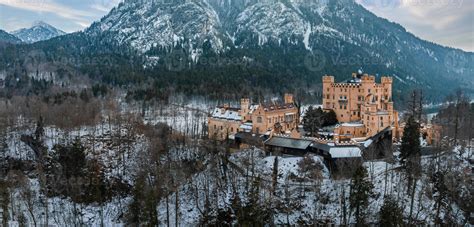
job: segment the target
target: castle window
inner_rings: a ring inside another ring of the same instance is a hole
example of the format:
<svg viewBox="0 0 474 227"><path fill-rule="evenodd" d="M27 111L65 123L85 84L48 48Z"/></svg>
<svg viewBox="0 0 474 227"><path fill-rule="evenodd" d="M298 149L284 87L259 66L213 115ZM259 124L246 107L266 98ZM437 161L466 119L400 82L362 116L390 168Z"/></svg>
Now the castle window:
<svg viewBox="0 0 474 227"><path fill-rule="evenodd" d="M233 128L232 126L230 131L233 132Z"/></svg>
<svg viewBox="0 0 474 227"><path fill-rule="evenodd" d="M327 96L327 99L331 98L330 97L329 93Z"/></svg>
<svg viewBox="0 0 474 227"><path fill-rule="evenodd" d="M262 117L257 117L257 123L262 123Z"/></svg>
<svg viewBox="0 0 474 227"><path fill-rule="evenodd" d="M341 114L341 118L343 118L343 114Z"/></svg>
<svg viewBox="0 0 474 227"><path fill-rule="evenodd" d="M217 129L217 127L218 126L214 125L214 129Z"/></svg>
<svg viewBox="0 0 474 227"><path fill-rule="evenodd" d="M220 129L223 130L223 126L220 126Z"/></svg>
<svg viewBox="0 0 474 227"><path fill-rule="evenodd" d="M371 93L371 89L368 89L368 93Z"/></svg>

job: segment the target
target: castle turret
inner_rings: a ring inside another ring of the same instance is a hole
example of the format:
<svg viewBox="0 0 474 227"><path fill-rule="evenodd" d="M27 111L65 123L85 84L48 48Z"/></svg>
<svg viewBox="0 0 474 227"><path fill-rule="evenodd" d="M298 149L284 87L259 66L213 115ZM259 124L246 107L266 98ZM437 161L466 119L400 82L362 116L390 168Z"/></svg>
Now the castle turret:
<svg viewBox="0 0 474 227"><path fill-rule="evenodd" d="M384 90L383 91L383 96L385 101L387 102L391 102L392 98L392 87L393 81L392 77L383 76L381 79L381 83Z"/></svg>
<svg viewBox="0 0 474 227"><path fill-rule="evenodd" d="M332 85L334 84L335 80L333 76L324 75L322 80L323 82L323 93L322 91L323 97L323 109L329 109L332 107L331 104L331 98L334 94L333 95Z"/></svg>
<svg viewBox="0 0 474 227"><path fill-rule="evenodd" d="M249 113L250 107L250 99L248 98L243 98L242 97L241 102L240 114L245 121L248 113Z"/></svg>
<svg viewBox="0 0 474 227"><path fill-rule="evenodd" d="M287 93L285 93L284 96L284 103L287 104L292 104L294 103L294 99L293 94Z"/></svg>

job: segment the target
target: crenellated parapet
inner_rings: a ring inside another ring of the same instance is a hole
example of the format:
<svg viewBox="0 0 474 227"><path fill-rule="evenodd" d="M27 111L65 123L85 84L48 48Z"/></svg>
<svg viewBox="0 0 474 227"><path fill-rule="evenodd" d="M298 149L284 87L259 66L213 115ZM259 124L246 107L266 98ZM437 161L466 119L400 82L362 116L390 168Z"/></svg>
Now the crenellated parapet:
<svg viewBox="0 0 474 227"><path fill-rule="evenodd" d="M335 81L334 76L325 75L324 77L323 75L323 83L334 83Z"/></svg>
<svg viewBox="0 0 474 227"><path fill-rule="evenodd" d="M381 83L384 84L392 84L393 82L393 78L391 77L386 76L382 76L381 79Z"/></svg>
<svg viewBox="0 0 474 227"><path fill-rule="evenodd" d="M364 74L361 78L361 82L364 83L375 83L375 76L366 74Z"/></svg>

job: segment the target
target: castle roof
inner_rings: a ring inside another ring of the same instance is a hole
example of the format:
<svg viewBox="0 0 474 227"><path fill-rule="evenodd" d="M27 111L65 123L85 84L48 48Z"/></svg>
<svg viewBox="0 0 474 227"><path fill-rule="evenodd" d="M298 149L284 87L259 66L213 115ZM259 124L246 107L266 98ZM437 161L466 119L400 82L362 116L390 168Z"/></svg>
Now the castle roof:
<svg viewBox="0 0 474 227"><path fill-rule="evenodd" d="M238 110L239 109L231 108L215 108L211 115L212 118L214 118L226 120L240 121L242 118Z"/></svg>

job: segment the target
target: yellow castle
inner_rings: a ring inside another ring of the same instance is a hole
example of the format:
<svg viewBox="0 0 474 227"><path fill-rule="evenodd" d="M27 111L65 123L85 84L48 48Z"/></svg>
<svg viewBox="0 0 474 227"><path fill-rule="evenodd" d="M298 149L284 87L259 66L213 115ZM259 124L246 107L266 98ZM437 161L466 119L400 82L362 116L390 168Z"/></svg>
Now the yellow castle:
<svg viewBox="0 0 474 227"><path fill-rule="evenodd" d="M385 129L393 129L393 135L396 136L398 127L398 113L393 109L392 92L392 85L393 81L391 77L381 76L381 83L376 83L375 76L359 73L353 73L352 78L344 82L336 83L334 77L327 75L323 77L323 110L333 110L336 114L340 124L334 129L335 139L346 140L356 138L365 138L373 136Z"/></svg>
<svg viewBox="0 0 474 227"><path fill-rule="evenodd" d="M297 128L299 123L299 112L297 107L294 102L294 98L292 94L285 94L283 98L282 102L275 101L264 103L252 104L249 98L245 98L241 99L240 106L239 108L234 108L227 104L215 108L214 110L208 118L208 133L209 137L218 140L224 140L228 138L232 138L237 132L245 132L255 134L264 134L272 132L283 133L287 133Z"/></svg>

